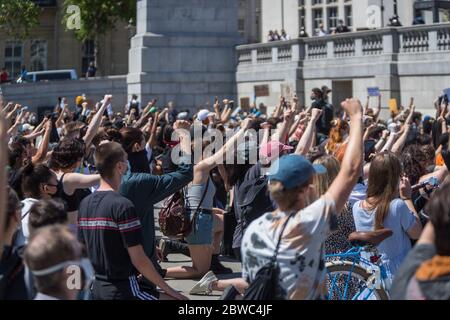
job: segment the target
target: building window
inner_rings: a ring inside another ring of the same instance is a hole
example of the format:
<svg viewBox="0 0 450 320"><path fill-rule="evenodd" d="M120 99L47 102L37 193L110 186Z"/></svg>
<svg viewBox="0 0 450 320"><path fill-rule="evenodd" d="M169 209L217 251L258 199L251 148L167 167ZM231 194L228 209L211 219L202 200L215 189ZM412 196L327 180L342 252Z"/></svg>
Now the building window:
<svg viewBox="0 0 450 320"><path fill-rule="evenodd" d="M23 63L23 43L21 42L7 41L5 44L5 67L9 74L11 79L17 78L20 74Z"/></svg>
<svg viewBox="0 0 450 320"><path fill-rule="evenodd" d="M317 5L322 4L322 0L312 0L312 5Z"/></svg>
<svg viewBox="0 0 450 320"><path fill-rule="evenodd" d="M84 77L90 63L91 62L95 60L95 48L94 41L92 40L88 40L84 42L83 48L82 67L82 76Z"/></svg>
<svg viewBox="0 0 450 320"><path fill-rule="evenodd" d="M345 23L349 28L353 26L352 10L352 6L350 5L346 6L345 7Z"/></svg>
<svg viewBox="0 0 450 320"><path fill-rule="evenodd" d="M31 43L30 66L30 70L33 71L42 71L47 69L47 41L43 40L33 40Z"/></svg>
<svg viewBox="0 0 450 320"><path fill-rule="evenodd" d="M240 32L244 32L245 30L245 20L241 18L242 19L238 19L238 31Z"/></svg>
<svg viewBox="0 0 450 320"><path fill-rule="evenodd" d="M317 31L322 23L323 23L323 17L322 8L318 9L313 9L312 13L313 17L313 29Z"/></svg>
<svg viewBox="0 0 450 320"><path fill-rule="evenodd" d="M333 29L337 27L338 19L338 8L336 7L328 7L327 9L328 27L329 29Z"/></svg>

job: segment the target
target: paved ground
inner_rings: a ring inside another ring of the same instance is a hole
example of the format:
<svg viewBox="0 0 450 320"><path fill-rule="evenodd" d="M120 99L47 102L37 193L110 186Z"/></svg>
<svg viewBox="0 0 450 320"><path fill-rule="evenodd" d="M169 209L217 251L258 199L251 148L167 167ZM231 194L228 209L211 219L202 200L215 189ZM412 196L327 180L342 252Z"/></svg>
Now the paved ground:
<svg viewBox="0 0 450 320"><path fill-rule="evenodd" d="M188 296L191 300L218 300L222 294L219 292L215 292L210 296L190 296L188 293L193 286L198 282L194 280L168 280L168 283L175 289L182 291L184 295ZM169 261L161 264L162 267L165 268L173 266L184 265L191 265L191 259L188 257L181 254L171 254L167 256ZM227 275L221 275L217 277L220 279L227 279L240 277L241 266L240 263L234 260L222 257L220 259L225 266L231 268L235 273ZM157 218L158 216L158 211L155 207L155 215L156 220L155 222L157 242L163 236L159 230Z"/></svg>

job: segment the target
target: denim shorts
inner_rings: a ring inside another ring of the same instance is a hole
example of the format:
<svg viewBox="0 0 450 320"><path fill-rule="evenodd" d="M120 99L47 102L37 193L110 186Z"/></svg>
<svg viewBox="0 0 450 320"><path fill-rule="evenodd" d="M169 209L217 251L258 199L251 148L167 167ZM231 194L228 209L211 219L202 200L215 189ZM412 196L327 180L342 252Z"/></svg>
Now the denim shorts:
<svg viewBox="0 0 450 320"><path fill-rule="evenodd" d="M191 233L186 237L186 240L189 245L212 245L213 241L213 216L211 210L201 209L197 214L195 221L193 221ZM194 211L187 210L186 214L188 214L191 220L194 218Z"/></svg>

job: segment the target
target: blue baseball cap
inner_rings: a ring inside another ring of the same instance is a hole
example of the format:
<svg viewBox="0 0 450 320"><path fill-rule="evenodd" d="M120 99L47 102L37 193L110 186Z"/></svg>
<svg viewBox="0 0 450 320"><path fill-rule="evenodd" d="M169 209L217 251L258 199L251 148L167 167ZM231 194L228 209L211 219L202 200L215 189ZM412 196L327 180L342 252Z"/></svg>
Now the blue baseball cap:
<svg viewBox="0 0 450 320"><path fill-rule="evenodd" d="M304 184L315 174L325 174L327 171L323 165L312 165L305 157L295 154L286 155L278 159L271 167L268 175L269 181L278 181L282 183L284 187L288 190L295 188Z"/></svg>

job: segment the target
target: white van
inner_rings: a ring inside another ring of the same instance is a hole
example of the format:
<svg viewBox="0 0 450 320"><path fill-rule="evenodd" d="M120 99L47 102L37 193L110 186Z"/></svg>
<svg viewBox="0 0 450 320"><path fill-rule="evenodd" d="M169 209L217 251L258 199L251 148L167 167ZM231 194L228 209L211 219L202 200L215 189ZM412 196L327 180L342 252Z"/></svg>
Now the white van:
<svg viewBox="0 0 450 320"><path fill-rule="evenodd" d="M76 80L78 79L76 71L72 69L73 70L67 69L69 70L56 70L44 71L28 72L26 77L25 82L34 82L44 81L67 80Z"/></svg>

